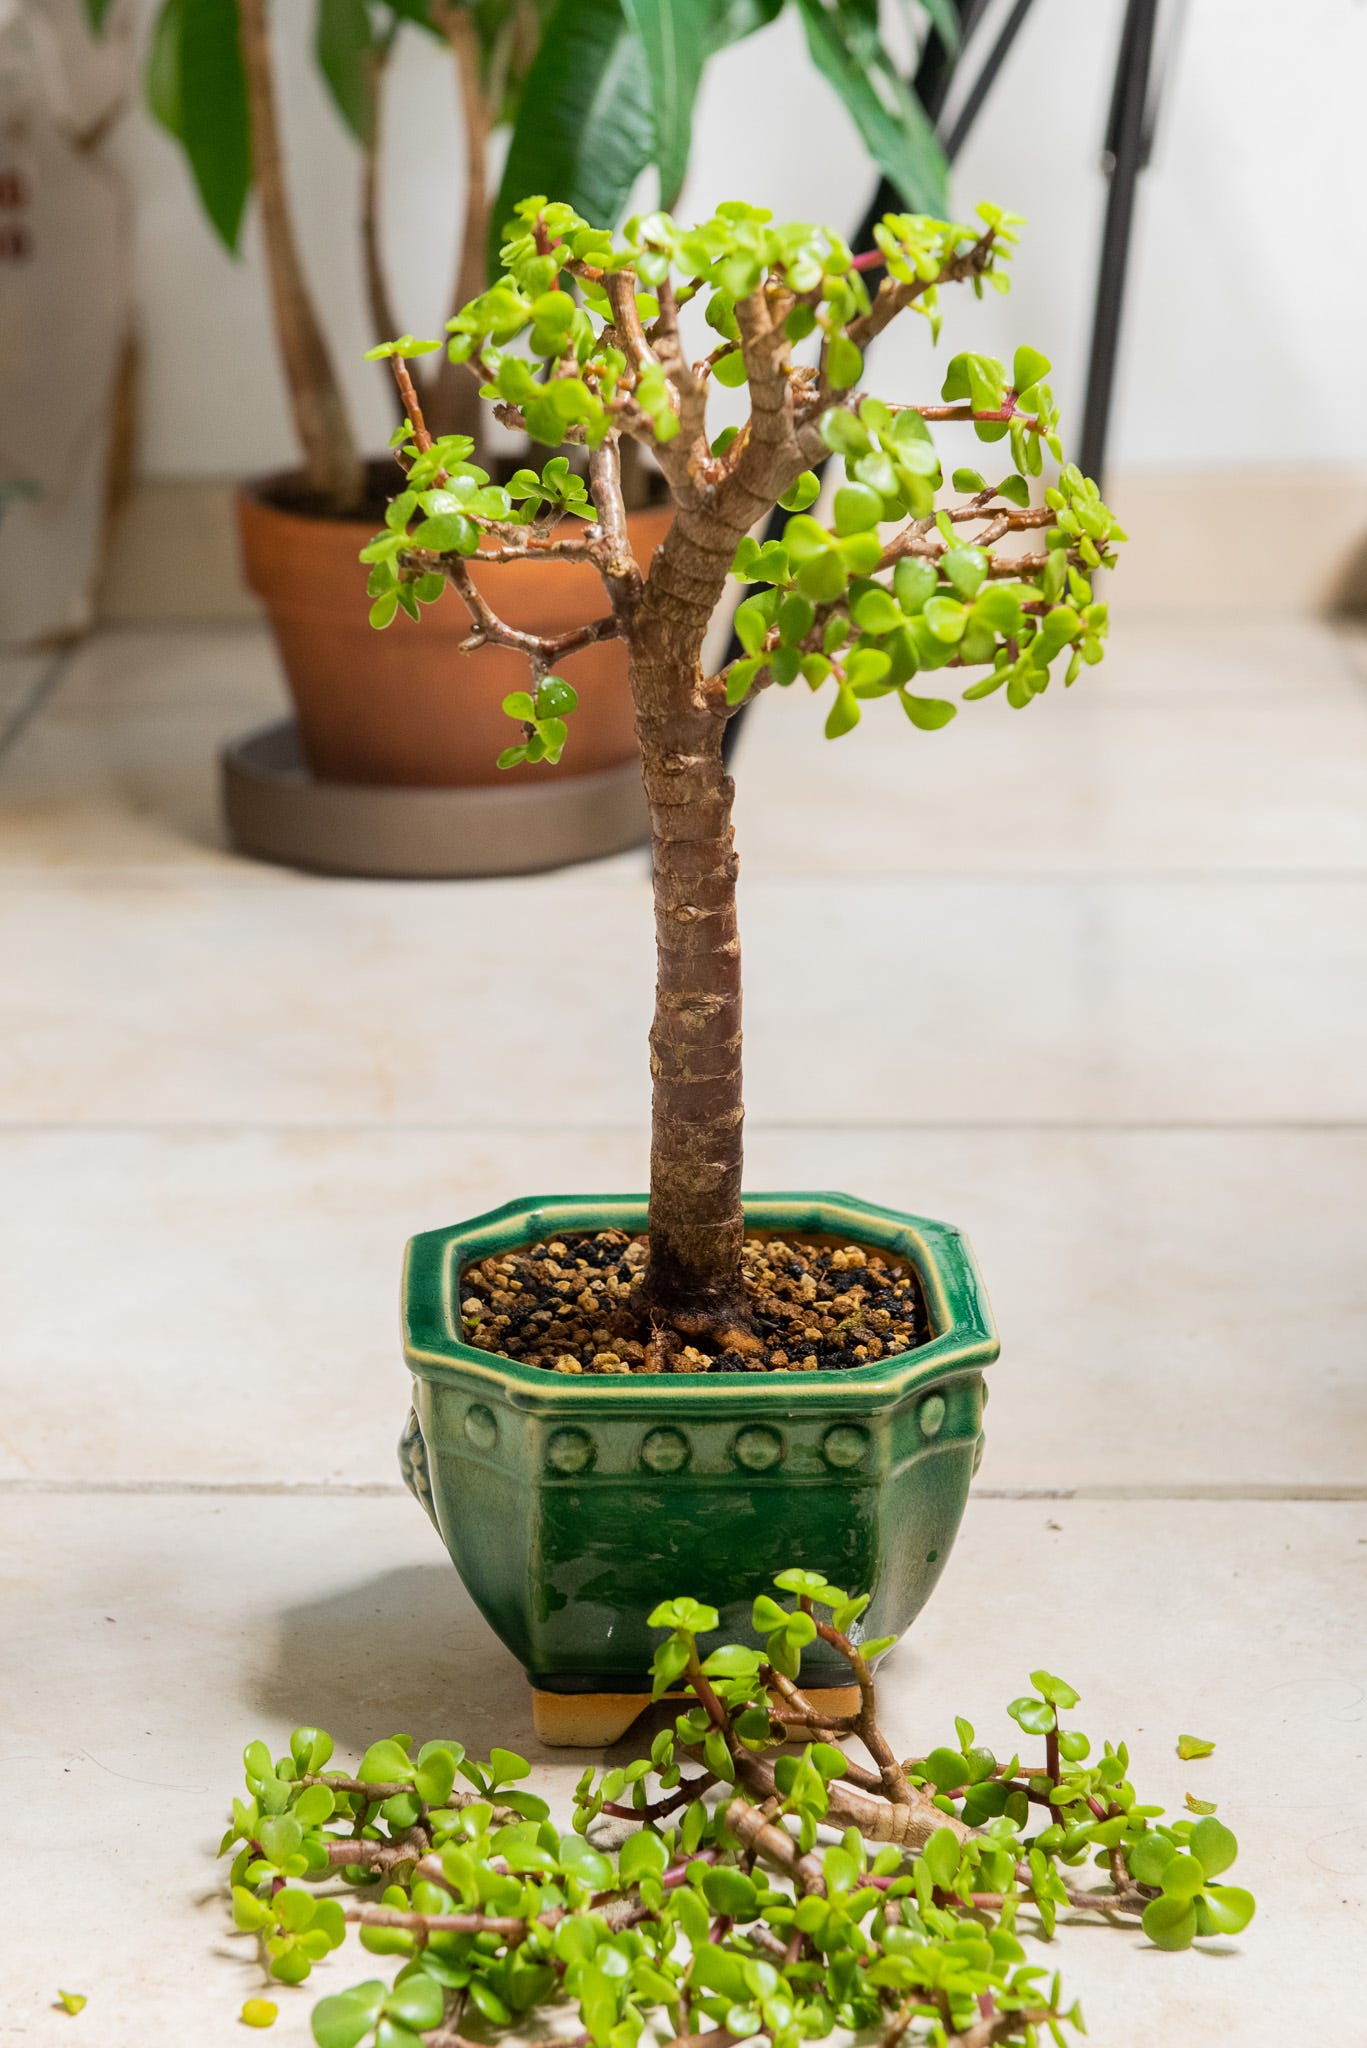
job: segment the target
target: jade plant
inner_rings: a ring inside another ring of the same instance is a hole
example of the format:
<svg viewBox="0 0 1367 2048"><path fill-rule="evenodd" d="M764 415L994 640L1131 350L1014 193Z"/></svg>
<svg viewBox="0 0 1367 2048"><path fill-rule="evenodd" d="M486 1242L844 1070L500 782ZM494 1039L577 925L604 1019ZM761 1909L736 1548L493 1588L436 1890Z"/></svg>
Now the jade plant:
<svg viewBox="0 0 1367 2048"><path fill-rule="evenodd" d="M515 730L499 764L557 762L572 738L576 692L555 670L566 654L614 636L626 644L650 815L658 970L651 1052L654 1092L646 1309L652 1322L718 1352L757 1350L743 1285L741 979L730 778L721 748L728 719L766 687L802 684L825 700L827 737L848 736L867 714L905 719L909 735L943 727L966 698L1028 706L1061 671L1066 685L1102 657L1107 615L1092 582L1124 536L1093 483L1067 463L1040 489L1046 456L1063 462L1047 358L1022 345L1009 366L981 352L954 354L932 403L888 404L864 389L866 351L898 318L918 313L936 335L946 288L1001 289L1019 221L988 205L971 225L900 213L882 218L872 252L855 256L840 235L734 203L687 231L661 211L634 218L616 240L563 205L524 201L503 245L504 274L450 322L449 358L469 367L498 418L548 448L585 450L586 482L561 452L498 488L472 459L469 438L428 432L407 365L439 344L406 336L373 352L390 357L408 414L394 441L403 484L364 554L376 627L452 594L469 612L468 649L494 643L528 658L528 686L505 700ZM592 622L544 637L515 627L497 609L498 564L542 560L588 563L602 578L605 608ZM622 448L638 442L660 468L676 509L666 539L646 564L628 546L621 486ZM716 675L704 672L703 641L731 576L750 588L734 615L744 654ZM716 384L748 394L746 419L714 435L707 418ZM981 443L980 467L942 460L935 429ZM822 518L814 465L834 453L845 476ZM791 513L781 540L757 543L751 531L779 505ZM688 346L693 304L711 332L699 357Z"/></svg>
<svg viewBox="0 0 1367 2048"><path fill-rule="evenodd" d="M881 1727L871 1660L882 1646L857 1640L865 1601L796 1568L753 1602L754 1642L704 1643L718 1629L717 1611L687 1596L664 1601L650 1618L664 1636L653 1663L655 1699L677 1695L648 1752L626 1767L584 1771L565 1832L525 1784L529 1763L502 1748L478 1762L458 1742L394 1736L374 1742L353 1771L332 1767L332 1738L315 1727L298 1728L279 1758L259 1739L246 1748L246 1799L236 1800L220 1853L232 1852L232 1908L238 1930L257 1936L271 1978L298 1985L357 1927L362 1947L399 1968L324 1996L311 2013L317 2048L465 2048L464 2027L524 2039L545 2029L588 2048L753 2043L788 2048L846 2029L880 2041L962 2048L1066 2039L1083 2021L1051 1969L1028 1959L1022 1937L1052 1938L1060 1915L1090 1915L1172 1950L1242 1931L1255 1911L1250 1893L1224 1881L1238 1851L1234 1834L1210 1812L1168 1820L1131 1785L1127 1750L1062 1725L1079 1696L1047 1670L1006 1711L1043 1753L998 1755L960 1718L951 1740L900 1761ZM832 1718L801 1689L803 1651L819 1637L846 1661L858 1707ZM269 2024L274 2004L255 1998L249 2024Z"/></svg>

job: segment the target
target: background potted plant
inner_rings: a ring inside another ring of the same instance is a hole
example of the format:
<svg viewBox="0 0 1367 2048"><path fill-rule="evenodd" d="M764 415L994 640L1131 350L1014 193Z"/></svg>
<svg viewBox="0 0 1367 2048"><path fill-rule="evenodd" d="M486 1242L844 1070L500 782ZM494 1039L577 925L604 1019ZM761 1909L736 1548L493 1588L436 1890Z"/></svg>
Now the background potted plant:
<svg viewBox="0 0 1367 2048"><path fill-rule="evenodd" d="M929 1592L956 1532L980 1438L981 1370L997 1349L968 1248L951 1228L810 1192L742 1199L741 973L725 724L759 689L801 681L828 696L827 737L847 735L873 700L890 699L917 731L943 726L958 708L933 682L981 670L962 695L1029 705L1062 657L1068 683L1102 655L1107 613L1090 584L1122 535L1094 486L1070 465L1034 504L1045 448L1062 460L1046 358L1022 346L1011 367L974 352L952 358L937 402L891 407L861 392L864 351L894 318L916 310L937 330L942 286L1003 287L1014 217L983 207L975 227L888 214L869 258L854 258L840 236L735 204L686 233L662 212L630 220L621 241L534 197L509 228L503 277L456 317L454 346L501 415L543 444L587 447L589 503L567 504L556 457L526 496L499 490L453 438L428 433L408 369L409 339L388 345L412 430L399 449L405 484L364 556L376 626L455 595L475 634L527 657L531 682L506 705L514 724L504 768L558 760L577 714L575 691L555 672L566 652L606 637L626 644L650 815L658 963L650 1197L537 1199L413 1241L404 1280L407 1354L417 1391L403 1458L475 1599L533 1676L544 1737L595 1741L632 1716L648 1664L645 1611L678 1568L733 1622L752 1576L783 1564L800 1529L808 1564L871 1596L870 1628L899 1635ZM551 556L594 568L607 600L597 620L538 640L507 624L469 570L480 544L489 567ZM675 514L648 570L632 557L619 482L625 438L642 441L665 474ZM701 647L730 573L757 587L736 612L744 656L709 678ZM1008 450L1004 475L955 467L947 493L932 426L943 421ZM706 411L713 381L748 387L747 422L710 439ZM813 462L832 451L846 468L827 523L813 517ZM693 301L720 340L694 359L682 324ZM793 512L781 540L760 545L750 530L778 504Z"/></svg>
<svg viewBox="0 0 1367 2048"><path fill-rule="evenodd" d="M523 865L643 836L631 701L621 647L602 642L568 657L571 676L592 677L573 759L551 779L521 763L500 779L493 768L502 699L521 677L515 656L486 642L451 689L452 654L466 633L457 621L376 644L355 598L354 553L382 509L389 462L364 463L303 263L291 205L265 0L164 0L155 22L146 77L151 108L184 149L208 216L227 247L236 250L249 197L256 192L279 351L303 465L244 487L238 505L246 574L271 614L309 768L325 784L480 790L472 857L482 866ZM779 14L776 0L317 0L314 50L335 102L361 147L358 228L369 307L377 339L397 332L380 228L380 163L390 62L399 36L416 33L453 60L458 82L467 201L453 278L452 307L468 302L482 283L491 226L531 191L555 189L599 226L617 221L641 172L655 163L664 205L676 197L687 164L693 102L707 58ZM930 125L887 54L864 5L791 0L803 17L814 59L851 112L874 157L910 205L935 206L943 200L943 160ZM306 859L315 815L342 840L375 831L374 859L417 859L394 844L396 822L457 816L432 805L396 809L392 795L340 812L336 790L305 791L268 749L245 784L229 783L230 812L246 835L277 825L280 801ZM582 564L562 559L525 575L513 564L500 589L505 616L536 635L589 620L598 603L596 575ZM430 427L471 437L475 461L498 470L474 384L443 355L413 370ZM649 458L626 464L623 482L634 552L647 560L669 521ZM496 206L490 203L490 140L513 124ZM954 35L952 12L927 6L944 35ZM567 794L564 781L606 778Z"/></svg>

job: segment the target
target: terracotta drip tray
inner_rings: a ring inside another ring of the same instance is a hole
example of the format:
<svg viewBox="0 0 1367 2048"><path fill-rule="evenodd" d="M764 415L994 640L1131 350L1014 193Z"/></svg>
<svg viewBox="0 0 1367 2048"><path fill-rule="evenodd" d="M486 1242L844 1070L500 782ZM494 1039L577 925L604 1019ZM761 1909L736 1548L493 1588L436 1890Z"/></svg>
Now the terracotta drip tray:
<svg viewBox="0 0 1367 2048"><path fill-rule="evenodd" d="M223 810L230 844L241 853L272 862L326 873L388 878L452 878L537 872L598 858L647 844L648 818L638 763L584 775L550 775L543 783L457 788L411 788L319 782L307 768L292 720L267 726L226 745L220 757Z"/></svg>

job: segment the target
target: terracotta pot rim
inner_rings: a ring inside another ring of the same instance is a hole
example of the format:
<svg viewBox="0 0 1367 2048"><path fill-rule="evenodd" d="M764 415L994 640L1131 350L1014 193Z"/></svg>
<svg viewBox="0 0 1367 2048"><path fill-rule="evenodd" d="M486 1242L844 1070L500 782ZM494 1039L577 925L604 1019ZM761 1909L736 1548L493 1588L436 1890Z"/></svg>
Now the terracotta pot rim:
<svg viewBox="0 0 1367 2048"><path fill-rule="evenodd" d="M251 474L236 481L233 494L239 503L267 515L309 527L333 528L351 526L373 527L373 521L363 510L341 514L326 514L277 503L272 494L287 486L300 483L305 473L301 466L294 466ZM660 478L657 491L648 503L627 512L628 524L674 509L665 479ZM365 468L378 467L384 460L383 456L365 458ZM396 466L395 477L401 476Z"/></svg>

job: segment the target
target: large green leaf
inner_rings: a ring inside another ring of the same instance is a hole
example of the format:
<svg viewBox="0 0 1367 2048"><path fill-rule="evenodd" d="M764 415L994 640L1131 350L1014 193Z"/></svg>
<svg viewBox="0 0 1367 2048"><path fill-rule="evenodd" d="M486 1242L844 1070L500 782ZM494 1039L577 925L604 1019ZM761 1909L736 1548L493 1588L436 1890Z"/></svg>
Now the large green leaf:
<svg viewBox="0 0 1367 2048"><path fill-rule="evenodd" d="M615 226L640 172L652 159L654 139L650 83L641 42L629 31L620 0L559 0L544 30L540 48L529 72L491 220L489 268L495 275L503 231L519 201L536 193L568 203L595 225Z"/></svg>
<svg viewBox="0 0 1367 2048"><path fill-rule="evenodd" d="M146 99L150 112L163 128L176 140L182 140L180 77L180 53L183 0L165 0L154 24L149 44L144 81Z"/></svg>
<svg viewBox="0 0 1367 2048"><path fill-rule="evenodd" d="M797 0L813 60L841 97L874 160L912 211L943 215L947 209L946 161L933 127L914 92L906 85L872 25L868 8L856 0Z"/></svg>
<svg viewBox="0 0 1367 2048"><path fill-rule="evenodd" d="M773 21L782 11L784 0L712 0L708 22L704 31L708 56L744 38Z"/></svg>
<svg viewBox="0 0 1367 2048"><path fill-rule="evenodd" d="M669 209L675 204L686 172L690 147L692 111L707 51L708 8L697 0L623 0L625 15L640 42L648 71L655 132L655 163L659 175L661 208Z"/></svg>
<svg viewBox="0 0 1367 2048"><path fill-rule="evenodd" d="M367 73L373 58L374 41L368 0L318 0L315 30L315 52L318 63L344 121L359 141L366 141L372 124L372 101Z"/></svg>
<svg viewBox="0 0 1367 2048"><path fill-rule="evenodd" d="M918 0L920 5L950 56L955 58L960 54L961 40L959 22L951 0Z"/></svg>
<svg viewBox="0 0 1367 2048"><path fill-rule="evenodd" d="M179 132L206 212L226 246L235 253L252 178L249 110L239 34L236 0L179 0Z"/></svg>

